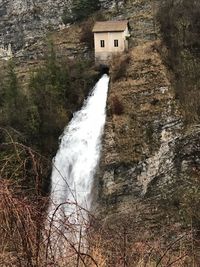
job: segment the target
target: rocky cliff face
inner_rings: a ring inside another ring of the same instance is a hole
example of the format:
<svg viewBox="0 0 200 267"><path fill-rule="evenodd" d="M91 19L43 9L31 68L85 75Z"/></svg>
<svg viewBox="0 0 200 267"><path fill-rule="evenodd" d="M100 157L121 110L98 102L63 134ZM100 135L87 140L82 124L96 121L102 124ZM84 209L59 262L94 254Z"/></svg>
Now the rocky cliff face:
<svg viewBox="0 0 200 267"><path fill-rule="evenodd" d="M183 236L184 252L190 254L190 245L193 241L189 239L191 226L199 227L199 215L193 209L198 206L199 200L198 190L200 163L200 126L185 126L181 107L175 96L168 72L164 65L156 47L160 45L156 42L147 42L130 51L130 58L126 71L121 78L111 81L108 102L108 114L103 143L103 148L99 171L97 175L98 194L96 211L105 229L103 245L107 262L105 266L122 266L122 259L125 252L127 266L156 266L160 257L159 253L164 254L166 245L174 242ZM180 253L180 248L176 243L175 250L169 256L163 257L167 267L167 262L178 258L176 253ZM152 262L148 262L151 249L154 250ZM144 258L138 260L137 255ZM192 261L188 260L190 266ZM114 62L118 66L121 64Z"/></svg>
<svg viewBox="0 0 200 267"><path fill-rule="evenodd" d="M198 137L199 135L199 127L192 125L186 125L184 117L184 111L181 106L175 95L172 78L163 61L161 50L163 45L159 39L159 28L156 22L155 16L158 5L158 1L151 1L142 0L140 1L126 1L126 5L119 8L118 14L123 18L129 18L132 33L130 42L135 43L134 48L130 48L125 65L123 64L124 58L115 57L111 65L111 80L108 102L108 115L104 138L102 156L99 177L100 181L99 186L99 201L109 209L109 205L117 207L123 202L127 200L134 201L139 199L143 199L154 191L161 190L167 185L176 183L176 178L187 176L189 171L195 170L200 161Z"/></svg>
<svg viewBox="0 0 200 267"><path fill-rule="evenodd" d="M13 50L16 51L30 45L40 38L43 37L46 32L51 29L58 29L62 24L62 20L61 18L64 6L70 1L64 0L55 0L57 1L47 0L43 1L37 0L1 0L0 3L0 44L9 45L7 44L11 43Z"/></svg>
<svg viewBox="0 0 200 267"><path fill-rule="evenodd" d="M1 19L0 24L0 45L5 45L6 48L10 44L12 45L12 49L15 51L28 47L33 44L38 40L44 37L45 34L51 30L55 30L63 28L62 18L63 10L66 5L70 6L70 0L54 0L56 1L48 0L43 1L37 0L0 0L0 15ZM138 1L114 1L100 0L105 18L112 19L118 18L118 19L122 18L130 19L130 23L132 30L132 34L134 45L139 41L136 39L150 39L155 37L155 24L153 19L152 21L152 14L155 8L153 4L146 0Z"/></svg>
<svg viewBox="0 0 200 267"><path fill-rule="evenodd" d="M72 58L77 56L88 56L88 48L84 43L80 43L81 29L80 25L71 25L65 26L62 21L63 8L67 6L70 7L71 1L69 0L47 0L43 1L37 0L0 0L0 18L1 16L0 25L0 57L5 59L5 55L9 58L8 48L11 47L14 56L21 65L26 67L28 60L32 65L32 61L38 62L38 60L43 60L44 55L47 50L48 37L50 36L57 48L58 56L66 55ZM101 2L102 8L111 11L115 10L115 1L102 0ZM118 5L122 7L122 1L118 1Z"/></svg>
<svg viewBox="0 0 200 267"><path fill-rule="evenodd" d="M200 161L200 130L199 125L186 125L184 117L184 111L175 95L171 76L164 63L160 53L162 45L158 39L159 33L154 22L154 12L146 1L130 1L136 10L132 12L132 7L125 9L129 14L134 13L130 18L132 30L132 43L137 45L129 50L129 54L125 60L127 64L123 64L124 59L115 58L111 67L111 81L108 101L107 120L104 137L101 161L99 170L97 174L97 183L98 187L96 212L102 220L108 236L104 240L107 253L107 266L123 266L118 256L125 249L128 256L124 261L129 266L157 266L157 260L148 263L143 259L137 259L137 249L146 255L147 259L151 249L158 252L156 257L160 258L158 250L162 251L166 244L174 241L182 235L188 236L187 229L196 224L198 230L199 215L190 211L198 204L198 194L195 190L199 179ZM189 251L188 245L191 241L183 241L185 251ZM177 245L175 251L179 251Z"/></svg>
<svg viewBox="0 0 200 267"><path fill-rule="evenodd" d="M155 178L168 172L173 166L173 160L176 140L180 137L183 125L180 112L173 93L170 82L167 76L167 72L158 53L154 48L155 44L150 42L142 46L137 47L130 52L130 57L128 66L126 71L125 78L112 82L111 85L108 103L108 115L104 141L101 171L101 191L100 195L101 201L110 204L120 203L122 199L131 197L133 199L142 198L148 191L149 186ZM123 108L122 114L114 114L117 107L116 98L118 99Z"/></svg>

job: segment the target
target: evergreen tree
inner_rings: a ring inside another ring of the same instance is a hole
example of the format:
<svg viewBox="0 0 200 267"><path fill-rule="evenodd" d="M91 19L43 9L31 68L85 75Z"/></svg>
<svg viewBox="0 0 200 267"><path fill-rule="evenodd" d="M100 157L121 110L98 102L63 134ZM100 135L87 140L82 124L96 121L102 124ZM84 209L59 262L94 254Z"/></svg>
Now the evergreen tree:
<svg viewBox="0 0 200 267"><path fill-rule="evenodd" d="M7 76L7 89L5 93L6 93L6 99L7 103L11 105L15 109L17 109L17 100L19 92L19 88L18 83L17 76L15 72L15 66L13 61L10 61L8 65Z"/></svg>
<svg viewBox="0 0 200 267"><path fill-rule="evenodd" d="M15 70L15 65L13 61L10 61L8 64L5 82L4 85L5 85L4 92L4 108L7 118L8 121L11 126L16 127L16 126L19 122L19 118L18 118L21 108L21 94L17 77Z"/></svg>

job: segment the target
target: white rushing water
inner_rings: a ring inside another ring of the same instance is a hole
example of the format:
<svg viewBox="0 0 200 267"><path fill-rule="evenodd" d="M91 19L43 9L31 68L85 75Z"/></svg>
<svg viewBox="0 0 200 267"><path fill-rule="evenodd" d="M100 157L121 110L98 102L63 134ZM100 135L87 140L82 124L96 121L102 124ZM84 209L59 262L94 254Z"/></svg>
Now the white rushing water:
<svg viewBox="0 0 200 267"><path fill-rule="evenodd" d="M51 192L51 203L49 209L48 216L51 223L51 240L52 244L51 247L58 248L61 239L60 236L65 235L65 239L67 239L75 245L81 240L79 240L80 230L83 236L88 220L88 214L85 210L91 210L92 194L93 178L100 156L101 142L106 116L106 104L109 80L109 77L105 74L97 83L88 98L85 102L81 110L75 113L72 120L65 129L61 139L60 147L54 160L54 165L51 180L52 185Z"/></svg>

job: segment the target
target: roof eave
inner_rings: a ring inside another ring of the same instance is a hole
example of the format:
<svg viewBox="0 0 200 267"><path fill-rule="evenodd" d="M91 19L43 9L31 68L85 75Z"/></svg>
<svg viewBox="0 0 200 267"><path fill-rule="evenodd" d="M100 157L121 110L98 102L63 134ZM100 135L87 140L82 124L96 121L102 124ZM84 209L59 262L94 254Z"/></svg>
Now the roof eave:
<svg viewBox="0 0 200 267"><path fill-rule="evenodd" d="M113 32L123 32L126 30L112 30L108 31L110 30L107 30L103 31L91 31L94 33L100 33Z"/></svg>

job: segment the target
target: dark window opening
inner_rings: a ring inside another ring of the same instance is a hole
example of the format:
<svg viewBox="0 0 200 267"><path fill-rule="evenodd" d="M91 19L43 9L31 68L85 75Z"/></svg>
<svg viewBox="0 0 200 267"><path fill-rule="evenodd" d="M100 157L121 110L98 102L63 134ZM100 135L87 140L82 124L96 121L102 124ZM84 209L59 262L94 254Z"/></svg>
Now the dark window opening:
<svg viewBox="0 0 200 267"><path fill-rule="evenodd" d="M104 40L100 40L100 45L101 47L105 47L105 41Z"/></svg>
<svg viewBox="0 0 200 267"><path fill-rule="evenodd" d="M118 47L118 40L114 40L114 47Z"/></svg>

